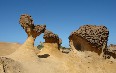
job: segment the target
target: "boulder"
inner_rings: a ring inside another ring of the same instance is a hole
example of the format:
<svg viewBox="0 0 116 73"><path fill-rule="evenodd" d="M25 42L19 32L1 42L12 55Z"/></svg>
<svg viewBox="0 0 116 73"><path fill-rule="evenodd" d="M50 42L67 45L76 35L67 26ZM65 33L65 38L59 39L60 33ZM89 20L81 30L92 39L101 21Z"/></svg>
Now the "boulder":
<svg viewBox="0 0 116 73"><path fill-rule="evenodd" d="M93 51L99 54L100 55L101 54L103 49L106 49L107 45L107 44L109 33L108 29L104 26L89 25L86 25L82 26L77 30L71 33L69 37L69 40L71 48L73 48L74 53L76 50L85 51L85 50L88 51Z"/></svg>

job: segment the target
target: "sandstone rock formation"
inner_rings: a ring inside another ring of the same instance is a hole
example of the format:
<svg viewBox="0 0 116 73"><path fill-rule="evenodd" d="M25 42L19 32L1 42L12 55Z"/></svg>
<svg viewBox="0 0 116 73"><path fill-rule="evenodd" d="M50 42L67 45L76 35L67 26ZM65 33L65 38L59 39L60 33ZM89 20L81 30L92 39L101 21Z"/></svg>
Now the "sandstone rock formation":
<svg viewBox="0 0 116 73"><path fill-rule="evenodd" d="M60 46L62 42L62 41L57 34L54 34L53 32L46 30L45 30L43 38L45 39L45 42L43 43L44 47L43 46L42 51L37 55L42 56L46 55L53 56L60 57L61 52L60 51Z"/></svg>
<svg viewBox="0 0 116 73"><path fill-rule="evenodd" d="M0 57L0 73L23 73L23 68L20 64L20 63L15 61L10 58L2 57Z"/></svg>
<svg viewBox="0 0 116 73"><path fill-rule="evenodd" d="M89 51L93 51L99 54L99 56L102 52L102 50L106 49L107 45L107 44L109 33L108 29L104 26L89 25L85 25L83 26L82 26L77 30L71 33L70 37L69 35L70 45L72 49L73 47L73 51L80 50L81 51L85 51L85 50Z"/></svg>
<svg viewBox="0 0 116 73"><path fill-rule="evenodd" d="M104 55L106 59L107 57L109 59L111 57L116 58L116 45L110 44L105 51Z"/></svg>
<svg viewBox="0 0 116 73"><path fill-rule="evenodd" d="M21 25L26 32L29 38L29 36L32 36L34 38L35 38L41 34L42 33L44 33L46 26L47 25L34 25L33 20L34 19L30 18L32 17L26 14L22 14L24 15L21 15L20 20L21 21L19 21Z"/></svg>
<svg viewBox="0 0 116 73"><path fill-rule="evenodd" d="M46 30L45 30L43 38L45 39L45 43L57 43L59 48L62 43L61 37L60 39L58 35L53 33L53 32Z"/></svg>
<svg viewBox="0 0 116 73"><path fill-rule="evenodd" d="M22 16L21 14L20 20L21 21L19 21L21 25L26 32L28 36L28 37L24 44L19 47L15 52L7 56L5 56L6 60L7 58L10 59L10 58L13 59L13 60L18 62L21 63L21 65L23 64L27 64L28 66L28 63L35 62L39 61L38 60L38 57L35 53L34 46L34 42L37 36L38 36L45 31L46 27L46 25L34 25L33 21L30 15L24 14ZM7 73L13 73L11 72L4 72ZM15 73L20 73L18 72L12 72ZM28 70L26 71L29 71L29 68L27 68ZM0 60L2 60L1 57ZM12 65L11 69L13 67ZM30 72L25 72L28 73Z"/></svg>
<svg viewBox="0 0 116 73"><path fill-rule="evenodd" d="M20 20L21 21L19 21L21 25L26 32L28 36L28 37L24 44L20 47L18 48L20 49L16 50L17 51L13 53L9 56L15 59L18 59L19 55L20 57L20 61L22 57L22 60L25 60L25 56L26 57L30 55L28 54L25 54L27 50L29 54L30 51L30 54L34 53L32 54L35 55L34 52L34 42L37 36L38 36L45 31L46 27L46 25L34 25L33 21L30 15L24 14L22 16L21 14ZM36 56L35 56L36 58L38 57Z"/></svg>
<svg viewBox="0 0 116 73"><path fill-rule="evenodd" d="M38 56L35 54L34 47L34 41L37 35L38 35L45 31L45 26L34 26L32 20L29 15L24 15L22 16L20 21L23 28L24 28L28 35L28 37L24 44L19 47L15 52L10 55L2 57L0 57L0 73L115 73L116 71L116 60L112 58L107 60L103 59L96 53L89 51L81 52L77 51L76 55L75 53L71 51L71 52L67 54L63 53L60 51L58 49L59 44L61 44L61 39L55 39L59 37L57 36L52 33L52 35L48 34L48 37L44 37L46 41L45 42L43 45L44 45L44 47L41 52L40 52ZM85 43L81 46L84 46L84 50L86 50L86 48L89 44L91 48L90 49L91 51L92 47L94 49L91 45L90 42L80 36L79 37L75 36L70 36L70 40L72 43L78 39L76 38L79 38L79 41L75 42L74 44L81 42L80 44L81 44ZM49 39L49 37L51 37L54 39ZM75 38L76 40L72 40L72 38ZM87 46L85 48L84 44L85 45ZM72 46L74 45L69 44ZM89 48L88 46L87 50ZM23 20L22 18L23 16Z"/></svg>

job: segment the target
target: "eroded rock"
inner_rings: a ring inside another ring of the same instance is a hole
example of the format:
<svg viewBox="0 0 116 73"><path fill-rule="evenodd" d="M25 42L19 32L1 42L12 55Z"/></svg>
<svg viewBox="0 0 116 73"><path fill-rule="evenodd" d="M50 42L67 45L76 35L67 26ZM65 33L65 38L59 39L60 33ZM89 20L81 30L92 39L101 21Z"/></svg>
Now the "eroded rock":
<svg viewBox="0 0 116 73"><path fill-rule="evenodd" d="M105 51L104 56L106 57L104 58L110 59L110 57L114 57L112 58L116 59L116 45L110 44Z"/></svg>
<svg viewBox="0 0 116 73"><path fill-rule="evenodd" d="M29 38L29 36L31 36L35 38L41 34L42 32L43 34L46 28L46 25L34 25L33 20L31 16L27 14L22 14L24 15L21 15L19 23L20 23L23 28L26 32Z"/></svg>
<svg viewBox="0 0 116 73"><path fill-rule="evenodd" d="M37 36L38 36L45 31L46 27L46 25L34 25L33 20L30 15L24 14L22 15L21 16L19 21L21 25L27 34L28 36L25 42L23 43L25 44L23 44L13 53L8 56L8 57L13 59L13 60L21 62L24 62L29 61L27 62L35 60L36 62L38 60L38 56L36 55L34 46L34 42Z"/></svg>
<svg viewBox="0 0 116 73"><path fill-rule="evenodd" d="M85 25L83 26L82 26L77 30L71 33L71 35L69 37L70 46L72 47L74 51L78 50L83 51L87 50L88 51L93 51L99 54L99 55L103 52L101 51L107 47L107 44L109 33L108 29L104 26L89 25Z"/></svg>
<svg viewBox="0 0 116 73"><path fill-rule="evenodd" d="M4 57L0 57L0 73L23 73L23 69L20 63L13 60L14 59Z"/></svg>
<svg viewBox="0 0 116 73"><path fill-rule="evenodd" d="M61 37L60 39L58 35L53 33L53 32L46 30L45 30L43 38L45 39L45 43L57 43L59 47L62 43Z"/></svg>

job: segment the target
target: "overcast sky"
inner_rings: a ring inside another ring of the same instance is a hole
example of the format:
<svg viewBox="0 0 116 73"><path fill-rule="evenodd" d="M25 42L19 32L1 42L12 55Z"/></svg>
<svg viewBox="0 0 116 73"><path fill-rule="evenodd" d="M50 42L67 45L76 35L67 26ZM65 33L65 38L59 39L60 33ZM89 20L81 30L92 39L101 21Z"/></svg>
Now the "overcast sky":
<svg viewBox="0 0 116 73"><path fill-rule="evenodd" d="M48 30L50 30L55 33L59 35L60 38L62 38L63 43L62 45L66 47L70 46L69 45L69 41L68 38L71 32L78 29L81 26L86 24L103 25L104 25L108 28L110 32L109 37L108 44L116 44L116 0L0 0L0 41L5 42L17 42L22 43L26 40L27 36L25 32L22 28L19 23L19 19L21 14L27 14L31 15L33 19L35 24L46 24ZM36 40L35 43L35 45L39 44L40 41L44 42L43 35L42 33Z"/></svg>

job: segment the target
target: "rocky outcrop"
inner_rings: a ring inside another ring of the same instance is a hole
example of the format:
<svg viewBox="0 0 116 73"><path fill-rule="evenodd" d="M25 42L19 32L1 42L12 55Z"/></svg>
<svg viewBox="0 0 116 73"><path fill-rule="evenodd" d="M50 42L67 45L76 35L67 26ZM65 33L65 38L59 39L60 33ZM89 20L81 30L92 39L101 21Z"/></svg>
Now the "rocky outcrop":
<svg viewBox="0 0 116 73"><path fill-rule="evenodd" d="M46 58L50 56L60 57L60 54L62 54L60 50L60 46L62 42L62 41L57 34L54 34L53 32L46 30L45 30L43 38L45 39L45 42L43 44L44 47L43 47L41 52L39 53L38 54L39 58L40 57L48 56Z"/></svg>
<svg viewBox="0 0 116 73"><path fill-rule="evenodd" d="M21 14L20 20L21 21L19 21L21 25L27 34L28 35L27 39L24 43L24 44L21 45L16 51L11 54L7 56L5 56L19 62L28 62L26 61L31 62L34 60L35 61L39 60L38 59L38 57L35 53L34 42L37 36L38 36L45 31L46 27L45 25L34 25L33 21L30 15L24 14L22 16Z"/></svg>
<svg viewBox="0 0 116 73"><path fill-rule="evenodd" d="M46 25L34 25L33 20L30 15L24 14L22 16L21 14L20 20L21 21L19 21L21 25L27 34L28 36L28 38L26 42L24 43L25 47L29 42L33 47L34 45L34 41L38 35L39 36L42 32L43 34L46 28ZM29 40L30 38L30 41L27 41ZM29 45L28 44L28 46L29 46Z"/></svg>
<svg viewBox="0 0 116 73"><path fill-rule="evenodd" d="M29 38L29 36L32 36L34 38L35 38L41 34L42 33L44 33L46 26L47 25L34 25L33 20L30 15L24 14L22 16L21 14L20 20L21 21L19 21L21 25L26 32Z"/></svg>
<svg viewBox="0 0 116 73"><path fill-rule="evenodd" d="M99 54L99 56L102 52L102 50L106 49L107 45L107 44L109 33L108 29L104 26L89 25L85 25L83 26L82 26L77 30L71 33L70 37L69 35L70 45L72 49L73 47L73 51L80 50L81 51L85 51L85 50L89 51L93 51Z"/></svg>
<svg viewBox="0 0 116 73"><path fill-rule="evenodd" d="M60 39L58 35L53 33L53 32L46 30L45 30L43 38L45 39L45 43L57 43L59 48L62 43L61 37Z"/></svg>
<svg viewBox="0 0 116 73"><path fill-rule="evenodd" d="M116 45L110 44L105 51L104 56L104 57L108 59L112 57L115 59L116 59Z"/></svg>
<svg viewBox="0 0 116 73"><path fill-rule="evenodd" d="M33 63L32 65L36 63L37 61L38 63L38 57L35 52L34 46L34 42L37 36L38 36L45 31L46 27L45 25L34 25L33 21L30 15L24 14L25 15L21 15L20 20L21 21L19 21L21 25L27 34L28 35L27 39L24 43L24 44L21 45L16 51L9 55L4 57L5 58L1 57L0 58L0 65L1 69L2 67L4 68L0 70L3 72L0 72L1 73L29 73L29 72L21 72L19 68L20 68L21 65L26 66L25 68L27 68L24 70L28 71L32 71L30 70L31 69L27 67L28 64ZM20 63L19 65L19 66L17 64ZM30 72L31 73L33 72Z"/></svg>
<svg viewBox="0 0 116 73"><path fill-rule="evenodd" d="M0 73L23 73L23 68L20 64L20 63L13 60L14 59L4 57L0 57Z"/></svg>

